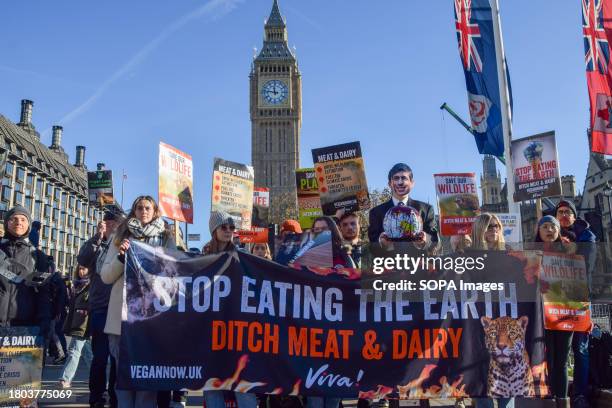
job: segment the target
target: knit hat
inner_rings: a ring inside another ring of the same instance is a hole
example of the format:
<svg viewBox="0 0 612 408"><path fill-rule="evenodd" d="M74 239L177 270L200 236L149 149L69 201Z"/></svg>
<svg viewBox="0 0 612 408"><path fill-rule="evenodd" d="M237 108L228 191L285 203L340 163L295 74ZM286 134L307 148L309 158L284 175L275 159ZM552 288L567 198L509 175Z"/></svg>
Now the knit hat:
<svg viewBox="0 0 612 408"><path fill-rule="evenodd" d="M578 217L576 208L573 202L566 200L561 200L557 205L555 209L555 216L559 208L563 207L567 207L574 213L574 217L577 218Z"/></svg>
<svg viewBox="0 0 612 408"><path fill-rule="evenodd" d="M4 220L5 233L9 232L8 225L8 221L12 216L17 215L22 215L26 217L28 221L28 229L25 235L26 236L29 234L31 227L32 222L30 213L26 208L20 205L16 205L5 213Z"/></svg>
<svg viewBox="0 0 612 408"><path fill-rule="evenodd" d="M538 228L539 228L545 223L551 223L556 226L557 229L560 229L560 224L558 220L554 217L550 215L546 215L541 218L538 223Z"/></svg>
<svg viewBox="0 0 612 408"><path fill-rule="evenodd" d="M297 234L301 234L302 230L300 225L298 221L289 219L284 221L281 227L281 233L285 231L293 232Z"/></svg>
<svg viewBox="0 0 612 408"><path fill-rule="evenodd" d="M209 226L210 234L213 235L214 231L220 226L226 224L231 226L235 226L234 219L227 212L221 211L212 211L210 217L209 222Z"/></svg>

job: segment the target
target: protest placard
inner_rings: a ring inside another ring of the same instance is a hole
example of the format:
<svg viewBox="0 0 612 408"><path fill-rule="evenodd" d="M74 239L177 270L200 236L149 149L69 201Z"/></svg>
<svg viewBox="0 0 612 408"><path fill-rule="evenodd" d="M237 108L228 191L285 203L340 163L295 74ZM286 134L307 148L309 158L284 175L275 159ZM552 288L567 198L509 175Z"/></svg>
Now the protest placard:
<svg viewBox="0 0 612 408"><path fill-rule="evenodd" d="M211 211L223 211L229 213L235 221L238 230L249 230L251 226L251 220L253 208L254 171L252 166L237 163L219 158L215 158L214 161L211 206Z"/></svg>
<svg viewBox="0 0 612 408"><path fill-rule="evenodd" d="M365 210L370 208L370 202L360 142L352 142L344 144L314 149L312 151L313 159L323 213L327 215L335 215L337 210L342 209L349 211Z"/></svg>
<svg viewBox="0 0 612 408"><path fill-rule="evenodd" d="M160 142L159 149L159 205L162 215L175 220L189 223L193 223L193 166L191 156L167 144Z"/></svg>
<svg viewBox="0 0 612 408"><path fill-rule="evenodd" d="M519 202L544 197L561 195L561 184L554 131L552 131L512 141L511 146L512 165L514 178L515 190L514 202Z"/></svg>
<svg viewBox="0 0 612 408"><path fill-rule="evenodd" d="M475 173L444 173L440 174L434 174L440 216L441 234L445 236L470 234L475 217L480 213L480 208Z"/></svg>

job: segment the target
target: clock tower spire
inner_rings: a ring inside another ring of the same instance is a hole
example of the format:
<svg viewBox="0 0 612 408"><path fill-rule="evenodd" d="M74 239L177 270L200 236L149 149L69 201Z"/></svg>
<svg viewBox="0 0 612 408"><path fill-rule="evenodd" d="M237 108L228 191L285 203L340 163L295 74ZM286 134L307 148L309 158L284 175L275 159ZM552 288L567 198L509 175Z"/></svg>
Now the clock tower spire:
<svg viewBox="0 0 612 408"><path fill-rule="evenodd" d="M299 148L301 125L301 78L296 57L288 45L288 36L286 22L281 13L277 0L274 0L270 14L264 25L264 40L262 48L253 61L250 76L250 114L252 125L252 164L255 170L255 187L268 187L270 191L270 221L276 223L281 223L285 218L297 216L295 175L295 171L299 166Z"/></svg>

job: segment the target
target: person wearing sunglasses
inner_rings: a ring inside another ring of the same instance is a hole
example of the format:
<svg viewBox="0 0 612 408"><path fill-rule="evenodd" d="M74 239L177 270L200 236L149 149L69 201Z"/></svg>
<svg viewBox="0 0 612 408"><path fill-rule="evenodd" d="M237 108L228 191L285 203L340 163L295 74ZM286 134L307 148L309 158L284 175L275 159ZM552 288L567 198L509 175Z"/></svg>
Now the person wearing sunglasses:
<svg viewBox="0 0 612 408"><path fill-rule="evenodd" d="M507 249L503 234L503 227L501 221L495 214L489 213L481 213L474 221L472 231L472 249L489 250L503 250Z"/></svg>
<svg viewBox="0 0 612 408"><path fill-rule="evenodd" d="M233 218L228 213L221 211L212 211L209 220L209 228L211 236L211 240L202 248L202 254L206 255L215 254L236 249L233 243L233 238L236 227Z"/></svg>
<svg viewBox="0 0 612 408"><path fill-rule="evenodd" d="M153 246L177 249L173 235L162 218L160 210L155 200L150 196L139 196L133 203L127 218L117 228L101 268L100 275L103 282L112 286L107 317L104 332L109 335L109 348L112 355L118 363L122 316L126 311L127 306L123 301L123 294L125 282L124 271L125 255L130 247L130 240L137 240ZM157 408L157 393L153 391L120 390L115 389L119 408L129 408L133 407L146 408Z"/></svg>
<svg viewBox="0 0 612 408"><path fill-rule="evenodd" d="M232 241L236 227L234 220L227 212L219 211L212 211L209 220L209 229L211 236L211 240L202 248L202 254L207 255L218 254L223 252L237 250ZM225 408L225 403L224 392L219 390L203 391L206 408ZM257 398L255 394L247 393L235 393L235 398L238 408L256 408L257 404Z"/></svg>

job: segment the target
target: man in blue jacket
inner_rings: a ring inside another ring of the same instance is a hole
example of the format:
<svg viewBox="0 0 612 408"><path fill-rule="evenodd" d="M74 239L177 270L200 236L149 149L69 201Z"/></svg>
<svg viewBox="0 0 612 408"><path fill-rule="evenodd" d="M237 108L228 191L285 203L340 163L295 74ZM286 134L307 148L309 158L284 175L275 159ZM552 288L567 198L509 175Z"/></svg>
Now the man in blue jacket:
<svg viewBox="0 0 612 408"><path fill-rule="evenodd" d="M587 278L590 282L590 274L595 265L596 251L596 236L591 230L588 222L582 219L578 218L576 208L573 202L566 200L562 200L556 205L555 214L561 226L561 235L578 244L578 248L577 253L584 256L587 270ZM575 362L574 370L572 407L577 408L586 408L590 406L587 399L589 372L589 332L574 332L572 342L572 346Z"/></svg>

